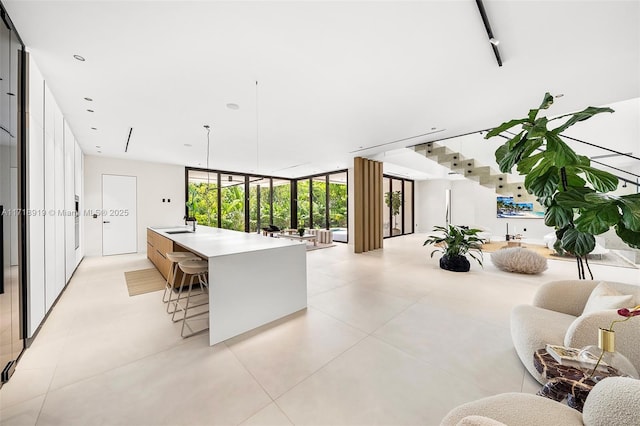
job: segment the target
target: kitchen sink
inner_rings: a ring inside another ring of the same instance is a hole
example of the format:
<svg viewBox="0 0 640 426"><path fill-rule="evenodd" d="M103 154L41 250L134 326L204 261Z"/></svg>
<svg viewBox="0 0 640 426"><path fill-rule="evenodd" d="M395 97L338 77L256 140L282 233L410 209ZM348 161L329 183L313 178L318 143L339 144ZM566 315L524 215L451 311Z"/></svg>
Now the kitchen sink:
<svg viewBox="0 0 640 426"><path fill-rule="evenodd" d="M164 231L168 234L181 234L188 233L192 233L195 231L187 230L178 230L174 231Z"/></svg>

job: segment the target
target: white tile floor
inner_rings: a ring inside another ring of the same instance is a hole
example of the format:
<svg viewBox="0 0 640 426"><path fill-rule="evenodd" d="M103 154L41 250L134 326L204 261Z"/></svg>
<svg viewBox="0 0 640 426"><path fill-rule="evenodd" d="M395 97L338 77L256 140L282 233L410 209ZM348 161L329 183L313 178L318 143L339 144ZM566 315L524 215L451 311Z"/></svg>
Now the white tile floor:
<svg viewBox="0 0 640 426"><path fill-rule="evenodd" d="M545 281L575 277L575 263L549 260L549 268L541 277L510 274L496 270L486 254L484 270L474 263L469 274L441 271L422 244L424 234L385 240L385 249L356 256L348 245L308 252L308 310L209 348L207 334L181 340L178 325L171 323L161 304L161 291L129 298L122 272L151 266L143 254L84 259L32 346L25 353L13 378L0 391L0 424L5 425L242 425L339 424L435 425L452 408L464 402L506 391L536 392L540 386L525 372L514 351L509 333L509 313L514 304L529 303L537 287ZM593 265L594 277L640 284L640 270Z"/></svg>

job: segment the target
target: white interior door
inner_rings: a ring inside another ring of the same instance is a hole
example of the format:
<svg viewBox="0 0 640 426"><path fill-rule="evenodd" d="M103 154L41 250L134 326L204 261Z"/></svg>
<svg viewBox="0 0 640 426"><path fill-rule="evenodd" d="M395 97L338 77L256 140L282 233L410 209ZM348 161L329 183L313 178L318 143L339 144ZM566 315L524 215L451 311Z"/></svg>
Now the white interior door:
<svg viewBox="0 0 640 426"><path fill-rule="evenodd" d="M137 220L136 209L137 199L136 176L102 175L102 182L103 255L113 255L137 252Z"/></svg>

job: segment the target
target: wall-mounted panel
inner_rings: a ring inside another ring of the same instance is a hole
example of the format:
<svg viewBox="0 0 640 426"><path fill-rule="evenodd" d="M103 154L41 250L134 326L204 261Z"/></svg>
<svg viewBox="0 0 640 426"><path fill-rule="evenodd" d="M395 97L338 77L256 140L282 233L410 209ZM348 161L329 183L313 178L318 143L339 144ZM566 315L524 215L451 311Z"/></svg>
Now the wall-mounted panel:
<svg viewBox="0 0 640 426"><path fill-rule="evenodd" d="M76 266L75 247L75 203L74 199L75 193L75 172L74 168L75 154L75 139L68 125L65 120L64 127L64 167L63 171L64 175L64 217L63 215L64 224L65 263L65 284L70 279Z"/></svg>
<svg viewBox="0 0 640 426"><path fill-rule="evenodd" d="M354 158L354 235L355 243L354 252L359 253L382 248L382 220L380 204L381 200L381 195L377 193L382 186L382 166L379 162L358 157Z"/></svg>

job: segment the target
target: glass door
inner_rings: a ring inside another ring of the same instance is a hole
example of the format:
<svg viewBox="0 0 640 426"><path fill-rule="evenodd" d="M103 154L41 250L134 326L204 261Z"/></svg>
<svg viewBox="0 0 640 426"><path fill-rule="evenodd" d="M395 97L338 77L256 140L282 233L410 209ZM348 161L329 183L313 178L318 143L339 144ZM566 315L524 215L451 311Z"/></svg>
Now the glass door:
<svg viewBox="0 0 640 426"><path fill-rule="evenodd" d="M414 188L413 181L406 179L389 176L383 176L383 197L384 201L383 210L383 238L409 234L414 232L414 224L413 220L414 214Z"/></svg>
<svg viewBox="0 0 640 426"><path fill-rule="evenodd" d="M0 369L3 383L9 378L15 368L15 363L24 347L23 289L21 268L22 262L22 240L19 210L22 205L19 191L22 167L20 162L21 140L22 136L19 105L22 94L20 76L22 46L17 37L5 21L0 27L0 209L0 261L2 265L2 273L0 277ZM1 10L3 20L5 20L4 10Z"/></svg>

